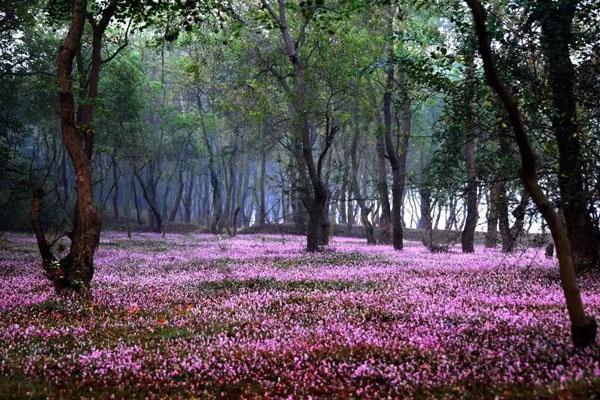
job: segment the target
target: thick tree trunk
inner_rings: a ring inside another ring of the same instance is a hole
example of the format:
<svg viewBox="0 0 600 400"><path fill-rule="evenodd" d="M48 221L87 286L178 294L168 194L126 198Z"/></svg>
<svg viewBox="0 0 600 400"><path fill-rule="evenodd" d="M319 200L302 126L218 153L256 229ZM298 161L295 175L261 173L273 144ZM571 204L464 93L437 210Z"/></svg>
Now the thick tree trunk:
<svg viewBox="0 0 600 400"><path fill-rule="evenodd" d="M117 1L112 1L100 12L100 19L91 24L92 29L91 52L89 68L80 70L80 81L86 83L79 86L80 104L76 109L72 88L72 72L75 59L80 51L87 10L87 2L83 0L73 0L71 7L71 22L65 38L58 52L56 62L58 79L60 124L63 143L73 164L76 180L77 195L71 244L69 254L59 261L50 262L53 272L48 276L52 279L57 292L75 292L84 296L89 295L90 285L94 271L93 258L99 242L101 227L101 218L93 199L92 180L92 160L94 140L94 131L92 126L94 105L98 94L98 85L102 63L101 54L103 34L117 7ZM51 252L46 241L40 223L33 223L45 268ZM32 204L32 220L39 220L43 194L40 190L35 192ZM82 71L88 74L85 78Z"/></svg>
<svg viewBox="0 0 600 400"><path fill-rule="evenodd" d="M573 36L572 27L578 0L567 0L556 2L548 0L538 2L537 14L541 23L541 47L545 60L548 82L552 91L553 109L551 117L552 125L559 151L559 170L558 179L560 191L561 207L572 247L574 262L579 265L590 266L598 262L600 247L600 241L587 208L589 199L583 185L584 158L581 151L581 144L576 112L576 99L574 91L575 79L575 71L571 60L570 47Z"/></svg>
<svg viewBox="0 0 600 400"><path fill-rule="evenodd" d="M487 80L502 102L510 119L521 158L521 180L534 202L546 221L551 232L558 254L561 283L571 324L571 332L574 345L578 347L584 347L593 344L596 338L597 326L594 319L586 315L576 278L571 245L566 227L562 223L538 182L535 154L526 132L518 105L510 90L499 76L495 68L491 44L491 37L486 27L486 12L479 0L465 0L472 11L479 48L482 59Z"/></svg>
<svg viewBox="0 0 600 400"><path fill-rule="evenodd" d="M91 162L93 150L94 132L91 125L92 121L93 101L96 97L100 66L101 39L104 27L100 33L94 32L93 38L92 59L87 94L86 104L82 105L82 112L76 113L75 102L72 90L71 73L75 56L79 50L85 21L86 1L75 0L73 3L70 28L57 56L57 69L59 85L59 109L62 138L73 165L76 179L77 196L72 243L69 254L60 261L61 280L54 280L55 287L60 293L64 290L74 291L87 295L94 272L93 259L99 241L101 228L101 219L93 199Z"/></svg>

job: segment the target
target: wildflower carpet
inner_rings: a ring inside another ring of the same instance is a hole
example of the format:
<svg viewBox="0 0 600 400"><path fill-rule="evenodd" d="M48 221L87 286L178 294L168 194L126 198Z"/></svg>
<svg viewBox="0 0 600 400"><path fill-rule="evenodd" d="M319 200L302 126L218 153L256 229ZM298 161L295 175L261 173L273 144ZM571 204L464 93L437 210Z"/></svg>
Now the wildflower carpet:
<svg viewBox="0 0 600 400"><path fill-rule="evenodd" d="M92 301L86 303L56 297L42 272L33 237L11 234L5 237L0 247L0 398L288 398L329 397L340 398L589 398L600 392L600 351L597 346L575 353L570 342L568 323L555 260L545 258L541 249L531 249L506 256L497 250L477 248L475 254L463 255L458 250L434 255L417 243L410 243L399 253L386 246L368 246L358 239L336 238L323 253L306 254L302 236L244 235L231 239L199 234L177 235L136 234L131 240L123 233L104 233L97 255ZM583 297L590 313L600 317L600 279L586 275L580 278Z"/></svg>

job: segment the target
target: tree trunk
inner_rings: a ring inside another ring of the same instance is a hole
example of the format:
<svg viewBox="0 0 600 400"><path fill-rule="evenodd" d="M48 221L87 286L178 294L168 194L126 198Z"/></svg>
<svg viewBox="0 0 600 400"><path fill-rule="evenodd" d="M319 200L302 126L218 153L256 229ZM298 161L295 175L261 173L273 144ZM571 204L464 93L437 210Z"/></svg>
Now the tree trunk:
<svg viewBox="0 0 600 400"><path fill-rule="evenodd" d="M402 207L405 175L405 164L409 131L402 130L402 143L398 145L403 156L399 156L395 145L392 138L393 134L392 99L392 93L394 81L394 65L390 62L387 68L387 76L386 91L383 97L384 133L384 137L386 152L392 172L392 207L391 212L392 234L392 244L394 249L399 250L403 248ZM388 31L393 34L393 21L396 13L394 9L395 5L390 5L391 12L388 18ZM408 104L408 113L410 113L410 104L405 92L405 98L402 109L404 119L406 115L405 105ZM388 46L388 50L390 61L393 57L393 47L390 40Z"/></svg>
<svg viewBox="0 0 600 400"><path fill-rule="evenodd" d="M558 178L561 204L573 252L574 261L577 265L588 266L594 265L598 261L600 250L598 232L595 232L592 220L587 208L589 199L583 185L584 157L581 151L580 131L577 125L576 100L574 89L575 81L575 72L571 59L569 47L573 39L572 27L578 0L568 0L557 2L543 0L538 3L537 10L541 25L541 47L545 60L548 82L552 92L553 109L551 116L552 126L558 147L559 157L559 171Z"/></svg>
<svg viewBox="0 0 600 400"><path fill-rule="evenodd" d="M143 221L141 216L141 212L137 191L135 181L135 175L133 175L131 181L131 183L133 191L133 195L134 203L136 210L136 220L139 226L143 225Z"/></svg>
<svg viewBox="0 0 600 400"><path fill-rule="evenodd" d="M381 214L378 221L378 228L377 242L387 244L391 243L391 206L389 200L389 192L387 180L387 172L385 156L385 144L383 135L379 135L377 138L376 151L377 149L377 189L379 197L379 201L381 206Z"/></svg>
<svg viewBox="0 0 600 400"><path fill-rule="evenodd" d="M59 84L59 109L62 138L73 165L76 179L77 196L72 243L69 254L60 261L61 279L54 279L55 289L60 292L64 290L75 291L87 296L94 271L93 258L100 238L101 220L92 195L92 179L91 162L93 150L94 132L91 125L92 121L93 101L96 97L100 66L101 34L94 32L92 55L92 62L89 79L86 104L82 105L81 118L77 118L72 88L71 73L75 56L81 45L81 40L85 21L86 1L75 0L72 7L71 24L66 37L58 53L57 62L57 69Z"/></svg>
<svg viewBox="0 0 600 400"><path fill-rule="evenodd" d="M154 232L158 233L162 233L162 216L158 204L156 200L156 187L157 183L153 177L153 168L149 166L148 176L148 180L147 184L144 183L138 171L134 170L135 175L142 190L142 194L149 208L151 218L149 218Z"/></svg>
<svg viewBox="0 0 600 400"><path fill-rule="evenodd" d="M487 202L488 206L487 226L487 230L485 238L485 248L495 248L497 244L498 238L498 219L499 221L497 205L498 203L497 197L499 196L499 182L493 182L490 186L489 193L489 197Z"/></svg>
<svg viewBox="0 0 600 400"><path fill-rule="evenodd" d="M349 165L347 155L344 151L344 160L342 178L342 183L340 188L339 197L338 207L340 218L340 225L346 225L348 222L348 216L347 197L346 199L348 185L349 175Z"/></svg>
<svg viewBox="0 0 600 400"><path fill-rule="evenodd" d="M190 224L192 216L192 200L194 189L194 183L195 181L193 176L192 169L188 169L187 174L187 182L188 182L186 191L183 199L184 215L184 221L186 224Z"/></svg>
<svg viewBox="0 0 600 400"><path fill-rule="evenodd" d="M445 230L454 230L452 229L456 227L456 221L457 219L456 214L456 210L457 204L458 202L456 197L452 195L449 200L449 208L445 224Z"/></svg>
<svg viewBox="0 0 600 400"><path fill-rule="evenodd" d="M498 216L498 222L501 239L502 251L505 252L509 252L511 248L512 244L510 226L508 210L508 204L506 192L506 186L503 182L498 184L498 192L496 198L495 197L496 204L495 208Z"/></svg>
<svg viewBox="0 0 600 400"><path fill-rule="evenodd" d="M373 226L369 220L369 215L373 208L367 206L360 189L358 178L360 165L357 156L357 151L360 128L356 120L354 126L355 131L353 137L350 151L351 161L350 186L350 193L353 194L360 209L361 217L367 241L367 244L375 244L376 242L374 234Z"/></svg>
<svg viewBox="0 0 600 400"><path fill-rule="evenodd" d="M38 243L45 268L49 259L52 270L48 275L53 282L57 292L74 292L87 297L94 271L93 258L99 242L101 227L101 218L93 199L92 180L92 160L94 140L94 131L92 126L94 106L98 93L98 85L102 63L101 56L103 34L117 7L117 1L110 2L102 11L100 18L92 25L91 55L89 69L80 68L80 81L86 83L79 87L80 105L76 107L72 89L72 73L74 61L80 52L87 10L87 2L83 0L73 0L71 8L71 19L69 29L59 50L56 61L59 92L59 111L62 140L72 162L76 178L77 195L70 252L62 259L56 262L50 251L39 223L33 223ZM32 203L32 219L37 220L40 214L43 194L41 190L35 192ZM83 77L82 71L88 75Z"/></svg>
<svg viewBox="0 0 600 400"><path fill-rule="evenodd" d="M169 223L173 223L177 215L183 195L184 187L184 169L181 165L178 172L178 189L174 200L173 207L169 215L168 219Z"/></svg>
<svg viewBox="0 0 600 400"><path fill-rule="evenodd" d="M204 113L200 91L196 93L197 106L201 115L200 119L204 142L208 153L208 166L210 177L210 182L212 189L212 204L213 210L210 225L210 231L214 234L219 234L221 231L222 205L221 189L214 158L214 154L206 124L202 115Z"/></svg>
<svg viewBox="0 0 600 400"><path fill-rule="evenodd" d="M116 155L113 154L113 166L112 170L113 174L113 180L114 190L112 199L113 213L118 226L120 220L119 209L118 205L119 191L119 181Z"/></svg>
<svg viewBox="0 0 600 400"><path fill-rule="evenodd" d="M327 125L325 131L325 143L316 163L313 154L313 146L309 121L308 92L309 88L305 74L306 66L300 57L298 50L300 43L295 41L289 28L287 20L286 0L278 0L278 8L276 12L267 0L261 0L261 4L269 13L280 30L286 54L294 72L294 88L289 90L293 93L293 105L295 114L294 129L292 141L294 148L293 153L299 166L301 200L309 214L309 221L307 233L307 251L316 251L323 245L328 244L330 225L328 215L328 207L329 193L322 176L323 163L328 153L338 127L330 119L328 108L327 113Z"/></svg>
<svg viewBox="0 0 600 400"><path fill-rule="evenodd" d="M571 330L573 342L576 347L583 347L591 345L595 342L597 327L594 318L586 315L576 278L571 245L566 227L562 223L538 182L535 153L527 135L523 122L522 116L516 100L509 89L499 76L495 68L491 44L491 37L486 27L486 12L479 0L466 0L472 12L479 46L479 51L483 60L485 73L489 84L496 93L502 102L510 119L521 158L521 180L534 202L546 221L551 232L558 254L561 283L571 324Z"/></svg>
<svg viewBox="0 0 600 400"><path fill-rule="evenodd" d="M426 229L431 228L431 191L427 188L419 188L420 204L420 215L417 226L418 229Z"/></svg>
<svg viewBox="0 0 600 400"><path fill-rule="evenodd" d="M466 142L464 147L467 179L467 188L466 193L467 197L466 204L466 209L467 213L464 227L461 238L462 249L463 253L474 253L475 232L477 224L478 216L477 181L477 177L474 152L475 152L475 131L473 105L474 89L475 82L473 54L468 54L466 58L465 97L466 127Z"/></svg>
<svg viewBox="0 0 600 400"><path fill-rule="evenodd" d="M513 226L509 230L509 236L506 251L510 252L514 251L516 247L519 242L519 238L523 235L523 228L525 220L526 214L526 209L529 202L530 198L529 194L524 190L521 194L521 198L519 203L512 213L515 220Z"/></svg>
<svg viewBox="0 0 600 400"><path fill-rule="evenodd" d="M264 227L266 223L266 214L267 216L266 207L266 186L265 182L266 176L266 152L264 149L261 154L260 166L259 183L259 210L258 223L259 227Z"/></svg>

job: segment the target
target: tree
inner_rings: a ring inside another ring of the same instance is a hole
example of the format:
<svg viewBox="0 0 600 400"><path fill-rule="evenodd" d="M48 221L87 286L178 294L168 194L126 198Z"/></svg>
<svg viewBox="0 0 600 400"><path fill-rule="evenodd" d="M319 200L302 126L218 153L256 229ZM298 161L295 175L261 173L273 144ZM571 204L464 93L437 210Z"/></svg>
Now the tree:
<svg viewBox="0 0 600 400"><path fill-rule="evenodd" d="M286 7L286 0L277 0L277 12L267 0L261 0L261 4L267 11L280 32L284 47L285 53L294 72L294 85L292 89L294 117L292 140L293 152L299 171L300 193L302 202L309 216L307 228L307 251L313 252L318 250L329 241L329 219L327 215L329 196L329 191L323 179L323 168L325 159L331 147L335 135L339 128L329 109L326 110L326 124L324 128L324 144L316 160L313 153L313 143L311 136L308 84L306 74L307 66L298 49L303 43L305 30L310 21L318 10L314 8L305 12L301 28L297 38L293 37Z"/></svg>
<svg viewBox="0 0 600 400"><path fill-rule="evenodd" d="M539 210L542 214L552 234L558 255L561 282L571 323L571 332L574 345L578 347L589 346L595 342L597 327L595 320L586 315L577 283L571 245L567 231L539 184L536 167L536 157L532 146L524 127L521 111L512 93L499 76L494 63L494 58L491 47L491 36L486 26L487 14L485 9L479 0L465 0L471 11L478 41L479 52L483 62L486 76L488 83L496 93L509 116L521 158L521 166L520 177L525 187Z"/></svg>
<svg viewBox="0 0 600 400"><path fill-rule="evenodd" d="M475 125L473 107L473 101L475 89L474 72L475 69L473 56L468 49L466 59L465 92L464 106L465 108L465 143L464 148L467 182L467 190L466 188L467 200L466 202L467 212L465 224L461 237L462 252L466 253L474 253L474 246L475 232L478 216L477 179L477 174L475 162Z"/></svg>
<svg viewBox="0 0 600 400"><path fill-rule="evenodd" d="M577 104L575 93L575 72L571 58L570 48L573 42L573 21L579 0L571 0L557 1L544 0L534 3L533 18L539 20L541 27L541 47L545 60L548 84L552 93L552 105L551 122L559 152L558 166L558 180L560 191L560 202L573 251L574 263L589 266L598 262L600 255L599 236L593 225L588 209L589 199L583 185L584 181L584 163L581 140L581 131L578 126L576 110Z"/></svg>
<svg viewBox="0 0 600 400"><path fill-rule="evenodd" d="M55 259L45 238L39 222L43 192L41 189L35 191L32 203L32 219L45 271L58 292L69 290L87 294L93 274L93 257L100 238L101 221L92 193L91 161L93 153L94 133L92 125L94 102L97 96L100 71L102 63L101 54L103 35L116 10L117 1L112 1L96 16L88 13L86 0L75 0L71 10L71 22L63 43L58 53L56 65L58 74L61 129L63 142L71 159L77 179L77 197L71 248L67 256L60 260ZM75 59L80 53L84 27L87 17L93 32L92 40L91 61L88 77L79 77L88 84L81 88L83 103L76 107L71 76Z"/></svg>

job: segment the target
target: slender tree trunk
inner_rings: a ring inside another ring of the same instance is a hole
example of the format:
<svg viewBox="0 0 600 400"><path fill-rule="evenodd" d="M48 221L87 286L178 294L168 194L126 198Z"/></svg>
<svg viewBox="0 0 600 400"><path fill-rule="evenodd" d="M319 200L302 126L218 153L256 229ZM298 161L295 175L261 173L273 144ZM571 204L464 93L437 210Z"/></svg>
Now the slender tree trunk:
<svg viewBox="0 0 600 400"><path fill-rule="evenodd" d="M474 152L475 152L475 130L473 104L475 79L474 74L474 65L473 54L468 54L466 58L467 67L466 71L465 88L466 135L466 142L464 147L467 179L467 188L466 193L467 197L466 204L466 209L467 213L463 232L461 238L462 249L463 253L474 253L475 232L477 224L478 216L477 181L477 177Z"/></svg>
<svg viewBox="0 0 600 400"><path fill-rule="evenodd" d="M409 131L402 132L402 145L400 150L403 154L399 156L395 145L393 139L392 93L394 81L394 66L390 62L387 68L387 77L386 90L383 97L384 137L386 152L392 171L392 207L391 212L392 234L392 244L394 249L399 250L403 248L402 208L405 174L405 165L407 146ZM392 11L388 17L388 32L393 33L393 21L396 14L393 4L389 6ZM390 40L388 47L389 56L391 61L393 55L393 47ZM406 93L402 111L405 115L405 104L407 104L410 112L410 105Z"/></svg>
<svg viewBox="0 0 600 400"><path fill-rule="evenodd" d="M132 186L134 203L136 210L136 220L137 222L140 227L144 223L141 216L141 211L135 181L135 175L132 175L131 184Z"/></svg>
<svg viewBox="0 0 600 400"><path fill-rule="evenodd" d="M348 220L348 211L346 195L347 190L348 186L349 174L349 163L347 158L347 154L344 154L344 160L342 178L342 183L340 188L339 197L338 207L340 218L340 224L343 225L347 224Z"/></svg>
<svg viewBox="0 0 600 400"><path fill-rule="evenodd" d="M377 240L380 243L391 244L391 206L389 200L389 190L387 180L387 172L385 156L385 144L383 136L381 134L377 139L376 149L377 151L377 189L379 197L379 201L381 206L381 214L378 223L379 230Z"/></svg>
<svg viewBox="0 0 600 400"><path fill-rule="evenodd" d="M118 226L120 219L118 202L119 194L119 181L117 161L116 155L113 154L113 169L112 167L113 176L114 188L112 200L113 210L113 214L115 218Z"/></svg>
<svg viewBox="0 0 600 400"><path fill-rule="evenodd" d="M215 163L213 150L209 135L203 116L200 119L204 142L208 152L208 166L210 177L210 182L212 189L212 208L213 206L212 218L210 224L210 231L214 234L219 234L221 230L222 206L221 188ZM201 114L204 112L202 106L201 95L198 91L196 95L198 109Z"/></svg>
<svg viewBox="0 0 600 400"><path fill-rule="evenodd" d="M168 219L169 223L173 223L177 216L179 210L183 195L184 189L184 179L183 177L184 173L182 168L178 173L178 186L177 191L173 200L173 206L169 214Z"/></svg>
<svg viewBox="0 0 600 400"><path fill-rule="evenodd" d="M193 176L192 169L188 169L187 174L187 182L188 182L187 186L183 200L184 216L184 221L186 224L190 224L192 216L192 201L194 190L194 184L195 180Z"/></svg>
<svg viewBox="0 0 600 400"><path fill-rule="evenodd" d="M499 232L501 237L502 251L507 252L511 251L512 245L511 233L510 226L508 210L508 204L506 192L506 185L503 183L499 184L497 196L495 200L497 205L495 206L498 217Z"/></svg>
<svg viewBox="0 0 600 400"><path fill-rule="evenodd" d="M162 215L157 201L156 191L157 193L157 181L154 179L153 168L149 165L148 176L148 180L146 184L143 181L137 170L134 171L139 184L142 190L142 194L149 208L149 217L154 232L161 233L162 231L162 222L163 224Z"/></svg>
<svg viewBox="0 0 600 400"><path fill-rule="evenodd" d="M456 219L457 219L456 215L457 199L455 196L451 196L453 197L450 197L449 202L448 212L445 224L445 230L453 230L456 224Z"/></svg>
<svg viewBox="0 0 600 400"><path fill-rule="evenodd" d="M263 149L261 156L260 166L259 185L259 207L260 205L258 223L259 227L264 227L266 223L266 186L265 182L266 176L266 153Z"/></svg>
<svg viewBox="0 0 600 400"><path fill-rule="evenodd" d="M367 206L360 189L358 181L359 167L360 169L357 153L358 141L360 129L357 121L355 121L354 132L350 151L351 161L350 192L353 194L360 209L361 217L367 241L367 244L376 244L373 227L369 219L369 215L373 208Z"/></svg>
<svg viewBox="0 0 600 400"><path fill-rule="evenodd" d="M495 248L497 244L498 238L498 222L499 220L497 207L498 203L497 197L499 196L499 182L495 182L490 185L489 193L489 197L487 202L488 206L487 229L485 240L485 248Z"/></svg>

